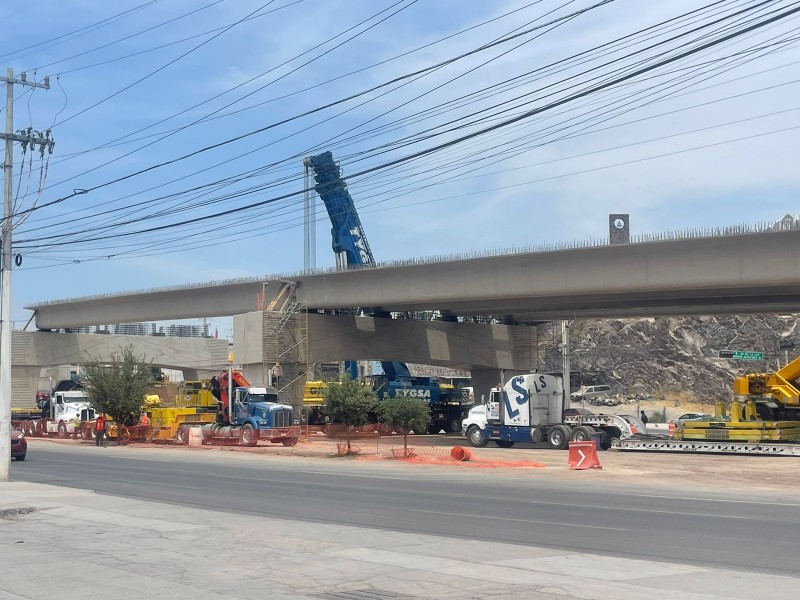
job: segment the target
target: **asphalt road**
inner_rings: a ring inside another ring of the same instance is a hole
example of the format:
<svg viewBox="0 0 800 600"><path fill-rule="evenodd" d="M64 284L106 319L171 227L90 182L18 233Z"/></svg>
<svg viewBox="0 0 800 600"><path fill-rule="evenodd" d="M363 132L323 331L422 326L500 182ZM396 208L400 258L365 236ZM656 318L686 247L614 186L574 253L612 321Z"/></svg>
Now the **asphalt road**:
<svg viewBox="0 0 800 600"><path fill-rule="evenodd" d="M11 479L88 489L107 494L258 515L444 535L470 540L507 542L594 553L795 575L800 525L797 516L800 501L763 496L684 494L646 487L591 485L548 481L546 473L527 471L508 473L400 464L387 465L360 461L307 459L231 453L142 450L32 443L27 462L12 462ZM479 544L466 542L465 552L481 552Z"/></svg>

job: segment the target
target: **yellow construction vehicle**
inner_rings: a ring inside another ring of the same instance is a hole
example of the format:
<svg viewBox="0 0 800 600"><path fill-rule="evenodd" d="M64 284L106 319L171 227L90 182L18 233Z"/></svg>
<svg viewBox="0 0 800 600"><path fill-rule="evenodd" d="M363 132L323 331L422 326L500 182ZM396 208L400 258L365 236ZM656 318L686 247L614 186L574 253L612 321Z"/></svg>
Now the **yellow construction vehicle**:
<svg viewBox="0 0 800 600"><path fill-rule="evenodd" d="M676 427L672 438L663 440L663 436L646 435L616 440L611 445L619 450L718 453L753 454L770 454L800 456L800 356L786 366L771 373L756 373L744 375L735 379L733 385L734 398L729 407L722 401L716 402L714 418L702 421L685 421Z"/></svg>
<svg viewBox="0 0 800 600"><path fill-rule="evenodd" d="M304 388L303 404L301 414L301 423L311 425L324 425L327 421L322 411L324 404L324 394L327 384L325 381L307 381Z"/></svg>

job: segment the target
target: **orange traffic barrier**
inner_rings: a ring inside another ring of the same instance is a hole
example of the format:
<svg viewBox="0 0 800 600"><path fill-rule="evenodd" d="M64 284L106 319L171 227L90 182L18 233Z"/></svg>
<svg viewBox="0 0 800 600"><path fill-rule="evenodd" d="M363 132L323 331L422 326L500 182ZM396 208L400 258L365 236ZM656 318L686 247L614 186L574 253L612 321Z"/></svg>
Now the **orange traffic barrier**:
<svg viewBox="0 0 800 600"><path fill-rule="evenodd" d="M453 447L450 454L453 459L460 462L469 461L472 457L472 453L470 449L465 447L457 446Z"/></svg>
<svg viewBox="0 0 800 600"><path fill-rule="evenodd" d="M668 433L669 437L673 437L675 432L676 427L674 421L670 421L668 425Z"/></svg>
<svg viewBox="0 0 800 600"><path fill-rule="evenodd" d="M574 441L569 443L568 461L570 470L602 469L597 453L596 445L594 441Z"/></svg>

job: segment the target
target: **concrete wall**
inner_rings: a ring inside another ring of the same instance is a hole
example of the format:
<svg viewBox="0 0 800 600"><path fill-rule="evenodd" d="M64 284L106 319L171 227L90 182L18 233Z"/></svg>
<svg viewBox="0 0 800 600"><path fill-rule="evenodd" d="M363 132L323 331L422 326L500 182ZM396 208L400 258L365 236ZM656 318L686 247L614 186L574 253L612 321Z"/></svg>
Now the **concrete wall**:
<svg viewBox="0 0 800 600"><path fill-rule="evenodd" d="M121 352L128 345L132 346L134 353L155 367L183 370L187 379L214 374L227 367L228 340L197 338L175 338L155 336L136 336L54 333L13 331L12 336L12 406L22 408L35 405L35 398L42 367L110 360L112 354Z"/></svg>

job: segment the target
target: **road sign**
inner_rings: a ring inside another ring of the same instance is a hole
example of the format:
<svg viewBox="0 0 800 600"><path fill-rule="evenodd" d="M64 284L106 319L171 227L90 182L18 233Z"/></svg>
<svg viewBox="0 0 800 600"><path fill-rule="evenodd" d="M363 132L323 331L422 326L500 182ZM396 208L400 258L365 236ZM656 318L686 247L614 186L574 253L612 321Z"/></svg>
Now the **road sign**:
<svg viewBox="0 0 800 600"><path fill-rule="evenodd" d="M720 358L734 359L737 360L763 360L763 352L731 350L720 350L718 354Z"/></svg>
<svg viewBox="0 0 800 600"><path fill-rule="evenodd" d="M568 444L569 451L568 454L568 462L570 470L602 469L597 452L595 441L573 441Z"/></svg>

